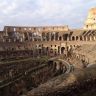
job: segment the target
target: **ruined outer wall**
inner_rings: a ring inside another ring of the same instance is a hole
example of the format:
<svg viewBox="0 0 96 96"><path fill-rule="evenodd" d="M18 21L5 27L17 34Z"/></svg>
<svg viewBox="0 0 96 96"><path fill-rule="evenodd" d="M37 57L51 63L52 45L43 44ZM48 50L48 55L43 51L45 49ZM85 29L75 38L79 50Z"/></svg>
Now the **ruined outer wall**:
<svg viewBox="0 0 96 96"><path fill-rule="evenodd" d="M9 32L36 32L36 31L40 32L44 32L57 31L68 31L69 29L67 25L65 26L36 26L38 27L34 26L30 27L26 26L5 26L4 29L5 33L6 31Z"/></svg>
<svg viewBox="0 0 96 96"><path fill-rule="evenodd" d="M93 8L89 10L88 16L86 21L85 22L84 29L88 29L86 30L90 29L91 30L96 29L96 8Z"/></svg>

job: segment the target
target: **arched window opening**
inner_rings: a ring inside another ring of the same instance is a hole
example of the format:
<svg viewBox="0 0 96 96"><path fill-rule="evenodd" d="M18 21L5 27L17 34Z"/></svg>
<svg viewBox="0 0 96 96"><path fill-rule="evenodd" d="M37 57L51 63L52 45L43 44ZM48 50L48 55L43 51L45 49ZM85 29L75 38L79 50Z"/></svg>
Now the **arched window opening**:
<svg viewBox="0 0 96 96"><path fill-rule="evenodd" d="M72 35L72 41L76 40L75 39L74 35L73 37Z"/></svg>
<svg viewBox="0 0 96 96"><path fill-rule="evenodd" d="M78 38L80 37L76 36L76 40L80 39Z"/></svg>
<svg viewBox="0 0 96 96"><path fill-rule="evenodd" d="M61 54L64 54L65 47L61 47Z"/></svg>
<svg viewBox="0 0 96 96"><path fill-rule="evenodd" d="M61 35L59 38L60 42L62 39Z"/></svg>
<svg viewBox="0 0 96 96"><path fill-rule="evenodd" d="M81 35L80 38L81 42L83 40Z"/></svg>

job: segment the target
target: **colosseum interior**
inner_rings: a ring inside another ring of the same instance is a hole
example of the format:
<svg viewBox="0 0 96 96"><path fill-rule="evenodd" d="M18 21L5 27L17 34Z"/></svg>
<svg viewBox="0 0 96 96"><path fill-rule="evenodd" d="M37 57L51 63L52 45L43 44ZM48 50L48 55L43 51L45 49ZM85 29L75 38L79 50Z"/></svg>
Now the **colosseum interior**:
<svg viewBox="0 0 96 96"><path fill-rule="evenodd" d="M33 27L25 26L5 26L3 31L0 32L0 96L96 96L96 21L96 8L92 8L89 12L87 19L84 25L84 28L80 29L71 29L67 26L69 25L55 26L31 26ZM89 18L92 17L91 19Z"/></svg>

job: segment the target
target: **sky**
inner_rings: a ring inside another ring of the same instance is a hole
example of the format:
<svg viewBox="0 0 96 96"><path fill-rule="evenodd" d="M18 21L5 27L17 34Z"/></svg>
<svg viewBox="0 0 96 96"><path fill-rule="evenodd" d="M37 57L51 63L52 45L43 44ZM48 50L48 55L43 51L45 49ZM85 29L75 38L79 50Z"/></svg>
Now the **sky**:
<svg viewBox="0 0 96 96"><path fill-rule="evenodd" d="M0 30L3 30L3 27L6 26L37 26L59 25L68 25L70 29L71 28L82 28L84 26L84 22L86 19L88 14L88 10L91 8L96 7L96 0L0 0Z"/></svg>

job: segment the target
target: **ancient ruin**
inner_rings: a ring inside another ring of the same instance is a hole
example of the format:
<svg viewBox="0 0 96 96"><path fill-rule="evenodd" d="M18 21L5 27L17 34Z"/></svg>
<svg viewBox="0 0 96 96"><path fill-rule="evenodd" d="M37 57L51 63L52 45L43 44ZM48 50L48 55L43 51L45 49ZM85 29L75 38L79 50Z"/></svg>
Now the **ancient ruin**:
<svg viewBox="0 0 96 96"><path fill-rule="evenodd" d="M91 8L93 9L89 9L91 10L89 11L87 19L85 23L84 29L94 30L93 29L95 30L96 28L96 8Z"/></svg>
<svg viewBox="0 0 96 96"><path fill-rule="evenodd" d="M87 19L84 25L84 28L80 29L71 29L67 26L69 25L59 26L31 26L33 27L25 26L5 26L3 31L0 32L0 96L64 96L80 96L80 94L86 93L87 95L86 96L90 93L88 93L90 89L92 89L90 92L92 91L94 93L96 90L96 37L96 8L92 8L89 12ZM89 84L88 88L86 86ZM96 94L93 95L96 96Z"/></svg>

